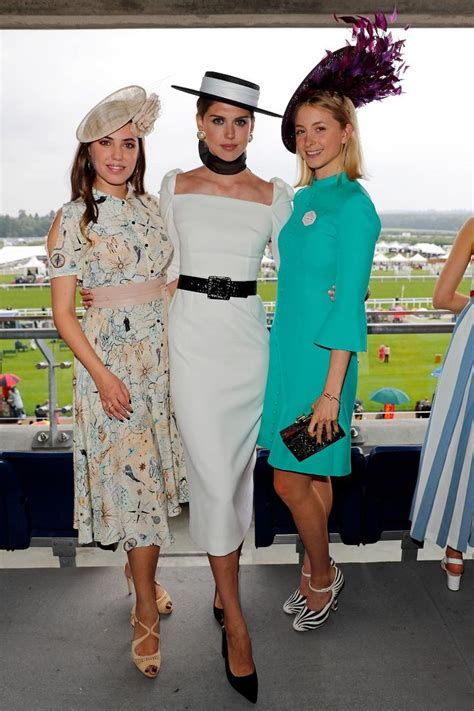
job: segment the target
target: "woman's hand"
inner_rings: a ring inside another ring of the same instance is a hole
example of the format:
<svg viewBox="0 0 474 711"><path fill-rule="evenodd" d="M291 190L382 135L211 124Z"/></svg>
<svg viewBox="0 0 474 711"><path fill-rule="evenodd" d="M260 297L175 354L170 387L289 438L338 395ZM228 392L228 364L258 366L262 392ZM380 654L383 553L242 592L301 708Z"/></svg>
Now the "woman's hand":
<svg viewBox="0 0 474 711"><path fill-rule="evenodd" d="M81 288L79 292L81 294L82 300L82 305L85 310L89 309L93 304L93 296L89 289L85 288Z"/></svg>
<svg viewBox="0 0 474 711"><path fill-rule="evenodd" d="M336 398L330 399L322 394L320 397L316 399L312 405L313 414L308 428L308 432L312 437L316 437L318 443L321 443L323 431L325 430L325 438L332 441L332 434L333 430L339 432L338 421L339 410L340 404Z"/></svg>
<svg viewBox="0 0 474 711"><path fill-rule="evenodd" d="M106 368L105 372L99 376L95 380L104 411L110 419L114 417L119 420L130 419L129 413L133 412L129 391L123 382Z"/></svg>

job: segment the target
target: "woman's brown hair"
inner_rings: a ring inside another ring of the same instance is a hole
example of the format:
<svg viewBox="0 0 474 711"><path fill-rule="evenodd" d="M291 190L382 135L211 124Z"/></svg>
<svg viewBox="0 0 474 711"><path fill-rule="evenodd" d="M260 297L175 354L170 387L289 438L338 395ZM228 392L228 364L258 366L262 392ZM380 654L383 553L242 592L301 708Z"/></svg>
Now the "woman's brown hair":
<svg viewBox="0 0 474 711"><path fill-rule="evenodd" d="M84 201L85 209L80 221L80 229L83 236L88 240L87 233L88 229L91 223L96 223L98 219L98 208L92 192L96 174L90 159L89 148L90 143L79 143L74 159L71 171L71 201L80 198ZM138 138L139 151L135 168L133 173L129 179L133 189L137 194L145 194L144 179L146 164L144 142L142 138Z"/></svg>
<svg viewBox="0 0 474 711"><path fill-rule="evenodd" d="M294 112L294 119L299 108L304 105L314 106L329 111L343 129L347 124L351 124L353 131L343 151L343 169L350 181L363 177L363 160L357 119L355 107L349 98L328 92L319 91L315 93L306 100L297 105ZM312 181L314 174L302 157L298 154L299 175L296 187L308 186Z"/></svg>
<svg viewBox="0 0 474 711"><path fill-rule="evenodd" d="M219 102L226 103L224 99L218 100L220 99L213 99L205 97L199 97L197 101L197 112L200 117L203 118L211 106L215 103ZM252 119L254 117L254 110L248 109Z"/></svg>

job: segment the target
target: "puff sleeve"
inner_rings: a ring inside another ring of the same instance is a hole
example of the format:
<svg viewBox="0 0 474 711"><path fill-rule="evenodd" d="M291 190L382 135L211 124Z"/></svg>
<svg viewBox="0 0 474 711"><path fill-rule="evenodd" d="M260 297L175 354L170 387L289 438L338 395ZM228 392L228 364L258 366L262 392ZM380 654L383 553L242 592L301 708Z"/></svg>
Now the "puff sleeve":
<svg viewBox="0 0 474 711"><path fill-rule="evenodd" d="M364 193L359 193L350 196L340 211L338 223L336 257L336 290L335 299L327 316L316 335L314 343L325 348L357 352L365 351L367 347L367 325L364 302L369 282L376 242L380 232L381 223L370 198Z"/></svg>
<svg viewBox="0 0 474 711"><path fill-rule="evenodd" d="M177 174L183 171L177 169L167 172L162 181L160 191L160 210L169 238L173 244L174 250L173 258L167 270L167 284L178 278L180 271L180 253L179 236L175 226L173 211L173 197L175 189L176 179Z"/></svg>
<svg viewBox="0 0 474 711"><path fill-rule="evenodd" d="M82 203L69 202L63 205L62 209L57 241L49 256L50 278L65 276L77 276L78 281L82 281L83 271L83 260L87 245L86 241L81 232L80 227L80 221L84 208Z"/></svg>
<svg viewBox="0 0 474 711"><path fill-rule="evenodd" d="M272 178L271 181L274 186L274 195L272 205L272 221L271 248L277 271L280 263L278 244L278 237L281 230L291 216L292 208L292 201L294 197L294 191L292 187L280 178Z"/></svg>

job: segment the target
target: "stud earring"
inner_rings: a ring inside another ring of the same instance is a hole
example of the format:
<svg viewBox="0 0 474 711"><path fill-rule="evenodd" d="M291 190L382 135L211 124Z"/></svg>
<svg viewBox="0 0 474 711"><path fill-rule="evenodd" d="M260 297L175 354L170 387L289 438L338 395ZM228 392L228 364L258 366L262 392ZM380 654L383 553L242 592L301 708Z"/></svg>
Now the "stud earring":
<svg viewBox="0 0 474 711"><path fill-rule="evenodd" d="M250 132L248 141L249 143L252 142L253 138L253 133L251 133Z"/></svg>
<svg viewBox="0 0 474 711"><path fill-rule="evenodd" d="M205 141L206 137L207 137L205 131L201 130L198 130L196 136L197 134L197 138L201 141Z"/></svg>

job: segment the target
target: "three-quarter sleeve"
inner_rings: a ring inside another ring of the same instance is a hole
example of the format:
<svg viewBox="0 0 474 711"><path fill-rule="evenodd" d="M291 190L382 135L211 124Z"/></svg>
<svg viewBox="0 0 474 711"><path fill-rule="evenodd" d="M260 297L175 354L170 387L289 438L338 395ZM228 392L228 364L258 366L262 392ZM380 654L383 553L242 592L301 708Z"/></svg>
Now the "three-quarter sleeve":
<svg viewBox="0 0 474 711"><path fill-rule="evenodd" d="M360 352L367 350L367 325L364 302L369 282L376 242L380 232L380 221L370 198L364 193L359 193L350 196L340 212L338 222L336 257L335 299L324 322L317 333L314 341L317 345L332 349Z"/></svg>
<svg viewBox="0 0 474 711"><path fill-rule="evenodd" d="M280 263L278 244L278 237L281 230L291 216L292 208L292 201L294 197L294 191L292 187L280 178L272 178L271 181L274 186L274 193L272 205L272 224L271 245L272 253L275 263L277 271Z"/></svg>
<svg viewBox="0 0 474 711"><path fill-rule="evenodd" d="M176 169L167 173L162 180L160 191L160 212L166 228L168 236L172 243L174 248L173 258L167 270L167 284L178 278L180 271L180 253L179 236L174 222L173 207L173 197L175 189L176 177L180 170Z"/></svg>
<svg viewBox="0 0 474 711"><path fill-rule="evenodd" d="M82 281L83 266L82 262L84 253L86 248L86 241L81 232L80 227L80 219L85 206L71 202L71 203L64 204L61 210L61 215L58 233L58 239L49 256L49 270L50 278L65 276L77 276L78 280Z"/></svg>

